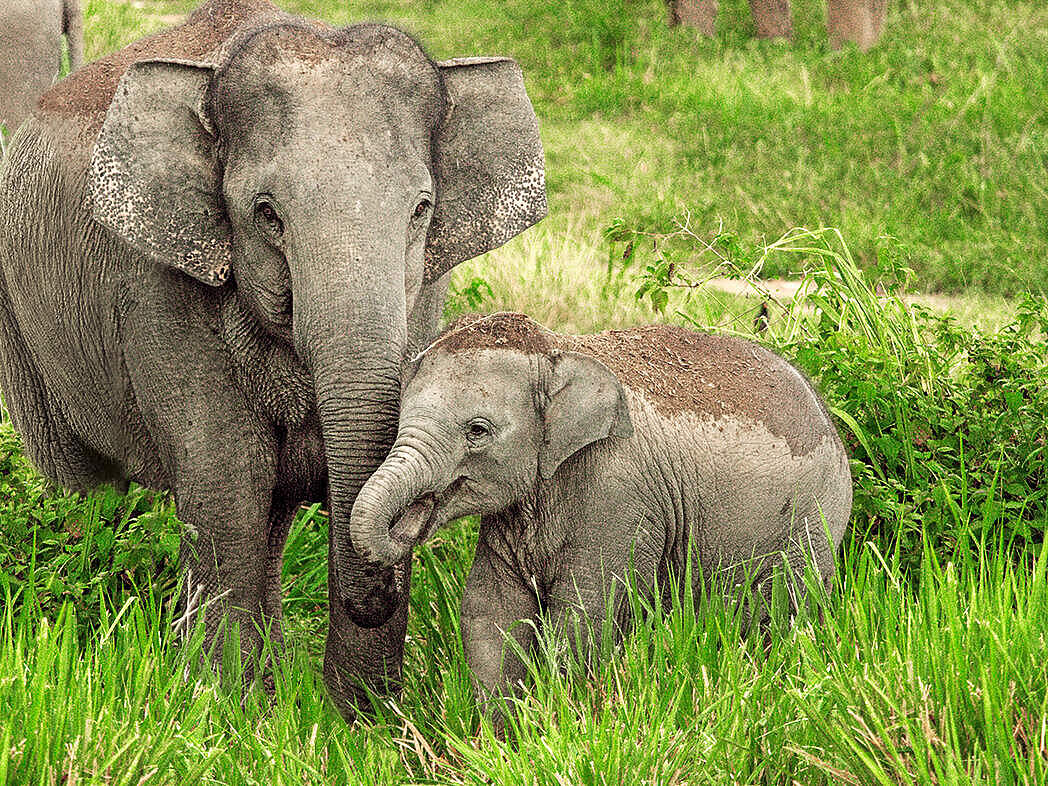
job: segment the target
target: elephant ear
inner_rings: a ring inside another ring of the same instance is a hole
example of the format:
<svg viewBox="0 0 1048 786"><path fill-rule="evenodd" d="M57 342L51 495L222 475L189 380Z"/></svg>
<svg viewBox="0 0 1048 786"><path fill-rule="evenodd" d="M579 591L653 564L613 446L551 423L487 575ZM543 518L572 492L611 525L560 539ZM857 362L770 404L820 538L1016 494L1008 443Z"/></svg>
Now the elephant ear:
<svg viewBox="0 0 1048 786"><path fill-rule="evenodd" d="M168 60L149 60L134 63L123 76L111 102L92 155L88 187L95 219L139 251L159 262L183 271L208 285L219 286L228 278L231 258L231 230L221 199L221 172L217 156L217 137L204 105L214 65Z"/></svg>
<svg viewBox="0 0 1048 786"><path fill-rule="evenodd" d="M544 217L547 211L544 172L544 160L536 116L527 96L520 67L510 58L465 58L438 63L447 94L448 110L436 139L434 169L437 192L436 205L427 240L425 281L434 281L455 265L501 245Z"/></svg>
<svg viewBox="0 0 1048 786"><path fill-rule="evenodd" d="M544 445L539 457L539 471L543 479L550 479L562 463L580 449L598 440L611 436L627 438L633 435L633 429L629 409L621 383L613 372L594 358L576 352L562 352L552 356L553 370L549 385L550 398L544 413Z"/></svg>

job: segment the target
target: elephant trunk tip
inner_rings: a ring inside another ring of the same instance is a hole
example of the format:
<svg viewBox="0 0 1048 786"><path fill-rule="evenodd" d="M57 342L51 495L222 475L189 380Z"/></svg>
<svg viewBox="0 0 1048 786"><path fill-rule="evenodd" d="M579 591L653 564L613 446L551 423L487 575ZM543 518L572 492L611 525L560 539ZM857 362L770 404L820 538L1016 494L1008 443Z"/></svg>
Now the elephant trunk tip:
<svg viewBox="0 0 1048 786"><path fill-rule="evenodd" d="M350 580L354 588L353 598L347 597L343 592L342 602L347 614L353 623L363 628L370 629L381 627L393 616L400 604L400 600L410 566L403 563L381 568L374 565L365 565L362 570L351 576Z"/></svg>
<svg viewBox="0 0 1048 786"><path fill-rule="evenodd" d="M424 535L428 535L435 507L435 500L432 493L427 493L405 504L398 504L385 495L379 500L372 498L365 487L353 506L350 518L350 538L353 546L365 561L375 566L387 567L401 562Z"/></svg>

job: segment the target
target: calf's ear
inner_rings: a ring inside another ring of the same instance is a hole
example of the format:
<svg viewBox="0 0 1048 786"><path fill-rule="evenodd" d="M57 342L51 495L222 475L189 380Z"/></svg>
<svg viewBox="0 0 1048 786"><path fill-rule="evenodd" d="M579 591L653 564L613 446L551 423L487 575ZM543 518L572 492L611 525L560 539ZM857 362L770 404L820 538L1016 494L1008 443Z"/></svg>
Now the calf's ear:
<svg viewBox="0 0 1048 786"><path fill-rule="evenodd" d="M547 215L543 153L536 116L526 92L520 67L510 58L464 58L438 63L448 100L448 109L436 139L434 155L435 208L427 239L424 281L434 281L458 263L498 247Z"/></svg>
<svg viewBox="0 0 1048 786"><path fill-rule="evenodd" d="M613 372L594 358L576 352L560 352L552 355L553 370L549 385L549 399L544 412L544 441L539 458L539 471L542 479L550 479L563 462L583 447L610 436L626 438L632 436L633 430L629 409L621 383Z"/></svg>
<svg viewBox="0 0 1048 786"><path fill-rule="evenodd" d="M165 60L147 60L132 64L119 82L92 154L88 186L94 219L141 252L159 262L181 270L206 284L218 286L229 276L232 236L220 193L222 187L216 135L203 106L214 67L208 64Z"/></svg>

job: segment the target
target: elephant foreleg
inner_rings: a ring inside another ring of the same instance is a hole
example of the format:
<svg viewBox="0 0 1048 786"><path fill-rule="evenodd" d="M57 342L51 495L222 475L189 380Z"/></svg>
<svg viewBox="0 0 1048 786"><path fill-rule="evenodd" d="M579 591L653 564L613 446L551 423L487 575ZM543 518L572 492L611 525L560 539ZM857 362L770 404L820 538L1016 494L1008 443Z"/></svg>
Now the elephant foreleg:
<svg viewBox="0 0 1048 786"><path fill-rule="evenodd" d="M247 681L254 677L255 665L264 637L274 635L280 639L279 616L270 618L272 592L270 551L268 540L270 491L260 471L249 480L230 472L225 460L210 467L208 462L197 460L189 477L181 477L175 487L176 510L190 532L183 540L180 561L185 583L182 613L176 625L184 632L190 630L198 617L203 616L207 644L218 662L225 637L238 630L238 642ZM279 573L277 569L275 592L279 593Z"/></svg>
<svg viewBox="0 0 1048 786"><path fill-rule="evenodd" d="M463 596L461 611L461 633L466 657L471 669L475 694L485 713L490 716L498 729L502 726L503 699L513 695L515 687L526 677L526 666L521 656L529 654L536 639L539 609L535 588L523 581L484 541L483 530Z"/></svg>

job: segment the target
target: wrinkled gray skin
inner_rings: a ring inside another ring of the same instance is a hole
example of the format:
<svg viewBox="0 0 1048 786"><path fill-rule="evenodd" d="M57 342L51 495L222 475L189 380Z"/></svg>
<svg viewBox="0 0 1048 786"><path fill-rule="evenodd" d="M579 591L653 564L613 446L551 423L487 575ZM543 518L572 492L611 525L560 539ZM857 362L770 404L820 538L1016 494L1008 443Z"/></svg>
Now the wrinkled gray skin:
<svg viewBox="0 0 1048 786"><path fill-rule="evenodd" d="M381 691L398 684L406 621L410 556L381 570L360 561L346 530L355 493L385 456L395 434L402 358L431 340L446 289L442 279L451 265L505 242L545 214L542 155L534 116L517 65L503 58L433 64L406 34L377 24L335 29L285 15L263 0L214 0L177 28L157 34L77 72L44 94L36 114L17 132L0 181L0 378L4 399L32 462L51 478L75 490L130 481L173 492L179 516L192 534L181 548L189 619L203 608L208 638L215 639L225 619L238 625L247 663L266 634L280 643L282 551L293 514L303 500L330 504L330 620L323 674L341 710L349 715L360 680Z"/></svg>
<svg viewBox="0 0 1048 786"><path fill-rule="evenodd" d="M68 43L71 71L80 68L83 58L83 32L80 0L4 0L0 5L0 122L12 133L31 112L37 98L53 83L61 68L62 60L62 37L64 33Z"/></svg>
<svg viewBox="0 0 1048 786"><path fill-rule="evenodd" d="M861 51L867 51L876 43L881 33L886 16L887 0L827 0L827 28L832 48L838 48L848 41L855 43ZM791 10L789 0L750 0L750 5L758 37L764 38L791 37L793 32ZM694 28L708 36L714 35L718 4L717 0L669 0L670 22Z"/></svg>
<svg viewBox="0 0 1048 786"><path fill-rule="evenodd" d="M631 562L641 589L669 588L669 578L683 579L690 549L695 584L714 579L731 587L750 579L767 594L770 574L784 555L795 577L811 564L826 583L833 575L835 554L850 514L852 494L847 456L826 410L806 379L778 356L746 341L673 328L650 328L579 337L556 336L520 314L490 316L445 334L422 354L403 396L397 442L384 463L361 491L353 510L352 535L359 551L390 563L448 520L468 514L482 514L478 546L462 602L462 636L480 698L504 695L525 675L524 664L503 645L509 631L525 653L534 645L536 626L549 625L572 638L588 657L597 647L609 592L620 588ZM628 604L618 604L614 619L624 627Z"/></svg>

